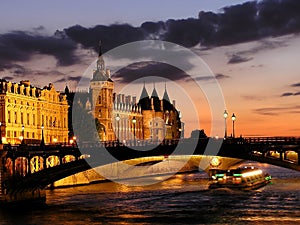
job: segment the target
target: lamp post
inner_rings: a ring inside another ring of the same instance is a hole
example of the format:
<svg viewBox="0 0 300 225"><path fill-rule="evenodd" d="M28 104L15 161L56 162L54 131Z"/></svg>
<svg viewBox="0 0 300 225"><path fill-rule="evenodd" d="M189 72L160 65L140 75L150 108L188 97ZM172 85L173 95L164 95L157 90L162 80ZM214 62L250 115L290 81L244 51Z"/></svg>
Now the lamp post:
<svg viewBox="0 0 300 225"><path fill-rule="evenodd" d="M44 146L45 145L44 138L44 126L43 123L41 127L42 131L42 135L41 146Z"/></svg>
<svg viewBox="0 0 300 225"><path fill-rule="evenodd" d="M233 131L233 138L235 138L235 129L234 125L236 118L235 114L233 112L232 118L231 116L232 120L233 125L232 123L233 129L232 128Z"/></svg>
<svg viewBox="0 0 300 225"><path fill-rule="evenodd" d="M136 145L136 125L135 127L136 123L136 120L135 115L132 120L132 121L134 128L134 145Z"/></svg>
<svg viewBox="0 0 300 225"><path fill-rule="evenodd" d="M120 128L119 125L120 117L118 113L116 116L117 125L118 127L117 126L118 131L117 136L117 140L120 140L120 130L119 132Z"/></svg>
<svg viewBox="0 0 300 225"><path fill-rule="evenodd" d="M225 131L224 138L227 138L227 120L226 122L228 115L228 113L225 109L223 116L224 116L225 124Z"/></svg>
<svg viewBox="0 0 300 225"><path fill-rule="evenodd" d="M2 123L0 121L0 144L2 144Z"/></svg>
<svg viewBox="0 0 300 225"><path fill-rule="evenodd" d="M21 144L24 144L24 138L25 140L24 131L25 128L23 124L22 126L22 139Z"/></svg>

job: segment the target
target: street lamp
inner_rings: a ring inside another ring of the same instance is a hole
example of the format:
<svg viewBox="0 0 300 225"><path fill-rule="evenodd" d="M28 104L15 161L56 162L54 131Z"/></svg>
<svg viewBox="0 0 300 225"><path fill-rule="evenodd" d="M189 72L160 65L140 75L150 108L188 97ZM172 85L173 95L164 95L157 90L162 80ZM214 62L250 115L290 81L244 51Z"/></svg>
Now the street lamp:
<svg viewBox="0 0 300 225"><path fill-rule="evenodd" d="M228 112L225 110L223 115L225 120L225 133L224 138L227 138L227 122L226 121L228 116Z"/></svg>
<svg viewBox="0 0 300 225"><path fill-rule="evenodd" d="M136 125L135 127L136 123L136 120L135 115L132 120L132 121L134 128L134 145L136 145Z"/></svg>
<svg viewBox="0 0 300 225"><path fill-rule="evenodd" d="M120 133L119 129L120 129L119 125L120 117L118 113L116 116L116 119L117 123L118 129L117 127L118 131L117 139L120 140Z"/></svg>
<svg viewBox="0 0 300 225"><path fill-rule="evenodd" d="M2 123L0 121L0 144L2 144Z"/></svg>
<svg viewBox="0 0 300 225"><path fill-rule="evenodd" d="M21 144L24 144L24 138L25 140L24 131L25 128L23 124L22 126L22 139Z"/></svg>
<svg viewBox="0 0 300 225"><path fill-rule="evenodd" d="M232 124L233 128L232 131L233 129L233 137L234 139L235 135L234 123L236 119L236 117L234 113L233 112L232 118L231 116L232 120L233 126Z"/></svg>

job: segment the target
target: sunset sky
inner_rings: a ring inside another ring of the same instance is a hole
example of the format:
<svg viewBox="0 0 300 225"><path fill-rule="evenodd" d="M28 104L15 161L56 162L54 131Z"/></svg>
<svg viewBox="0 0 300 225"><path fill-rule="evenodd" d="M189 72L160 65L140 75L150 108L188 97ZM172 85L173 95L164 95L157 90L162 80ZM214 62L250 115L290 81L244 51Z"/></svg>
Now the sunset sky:
<svg viewBox="0 0 300 225"><path fill-rule="evenodd" d="M50 82L54 83L56 88L62 90L66 84L74 91L85 70L97 59L98 42L101 38L104 53L121 45L135 41L148 40L158 40L171 42L190 50L201 58L216 77L221 89L229 116L227 122L229 135L232 131L231 116L234 112L237 118L235 123L236 135L251 136L300 136L300 34L300 2L296 0L281 0L244 1L224 0L150 1L146 2L134 0L128 1L59 1L55 0L46 2L34 0L22 1L1 1L0 14L0 73L2 78L15 82L26 79L31 80L32 84L42 87ZM139 97L145 76L160 76L165 73L167 88L171 99L176 99L176 104L182 113L182 119L186 124L186 138L195 129L204 129L210 134L211 127L210 104L205 98L205 94L196 90L185 73L175 68L151 62L136 64L117 72L111 67L117 91L126 91ZM155 83L158 94L163 95L165 83L163 79ZM203 85L211 85L212 79L192 77ZM154 83L150 81L145 84L150 95ZM215 118L223 125L223 113L225 108L220 111L220 118ZM198 114L198 119L191 113L193 107ZM127 90L128 83L134 85L134 89ZM211 134L222 136L223 132Z"/></svg>

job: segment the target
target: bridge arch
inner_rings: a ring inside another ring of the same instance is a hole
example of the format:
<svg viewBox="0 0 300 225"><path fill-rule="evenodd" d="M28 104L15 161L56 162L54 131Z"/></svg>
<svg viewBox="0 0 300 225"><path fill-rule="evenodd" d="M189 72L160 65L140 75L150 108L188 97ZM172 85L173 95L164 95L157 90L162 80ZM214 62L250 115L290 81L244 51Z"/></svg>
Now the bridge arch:
<svg viewBox="0 0 300 225"><path fill-rule="evenodd" d="M30 172L33 173L37 172L43 169L44 168L43 164L44 166L44 161L43 157L39 156L35 156L31 158L30 161Z"/></svg>
<svg viewBox="0 0 300 225"><path fill-rule="evenodd" d="M46 168L53 167L59 165L60 165L60 158L56 155L51 155L47 157L46 160Z"/></svg>
<svg viewBox="0 0 300 225"><path fill-rule="evenodd" d="M62 157L62 163L66 163L71 162L76 160L76 157L73 155L64 155L66 156Z"/></svg>

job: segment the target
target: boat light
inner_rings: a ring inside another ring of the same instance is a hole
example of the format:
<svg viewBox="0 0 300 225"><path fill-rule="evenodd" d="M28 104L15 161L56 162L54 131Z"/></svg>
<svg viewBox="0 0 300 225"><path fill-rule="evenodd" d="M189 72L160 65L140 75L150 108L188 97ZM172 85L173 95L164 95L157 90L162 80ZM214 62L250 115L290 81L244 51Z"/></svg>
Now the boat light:
<svg viewBox="0 0 300 225"><path fill-rule="evenodd" d="M247 172L242 174L242 177L246 177L258 175L262 174L262 170L254 170L256 171Z"/></svg>

